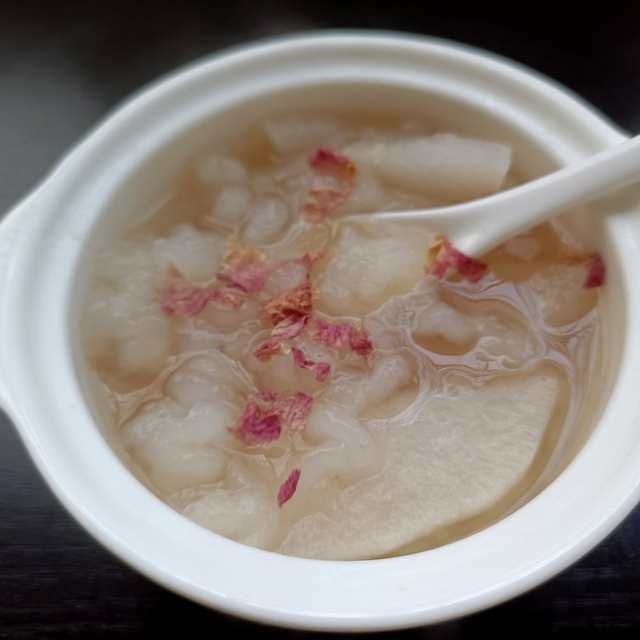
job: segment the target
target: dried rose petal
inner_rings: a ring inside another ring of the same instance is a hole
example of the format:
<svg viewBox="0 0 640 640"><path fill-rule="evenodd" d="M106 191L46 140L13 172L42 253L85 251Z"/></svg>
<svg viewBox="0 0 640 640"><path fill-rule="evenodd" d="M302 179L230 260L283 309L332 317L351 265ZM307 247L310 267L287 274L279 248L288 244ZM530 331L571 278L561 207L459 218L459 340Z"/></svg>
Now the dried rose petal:
<svg viewBox="0 0 640 640"><path fill-rule="evenodd" d="M272 330L271 337L280 341L293 339L301 333L305 326L308 320L308 315L301 315L299 316L293 316L285 318L276 325Z"/></svg>
<svg viewBox="0 0 640 640"><path fill-rule="evenodd" d="M328 346L340 349L345 348L349 348L356 353L366 358L373 351L373 345L367 333L364 329L358 329L347 323L332 323L322 320L316 320L312 330L312 337L317 341Z"/></svg>
<svg viewBox="0 0 640 640"><path fill-rule="evenodd" d="M478 282L485 274L487 270L487 265L466 255L454 248L447 238L441 237L430 247L428 254L428 261L427 272L437 278L441 278L445 277L450 269L454 270L458 275L472 283Z"/></svg>
<svg viewBox="0 0 640 640"><path fill-rule="evenodd" d="M606 276L606 266L603 259L600 254L593 254L589 259L588 273L587 274L584 285L585 288L594 288L602 286L605 282Z"/></svg>
<svg viewBox="0 0 640 640"><path fill-rule="evenodd" d="M246 298L244 294L236 289L224 286L226 287L208 287L209 301L234 308L236 308L242 305Z"/></svg>
<svg viewBox="0 0 640 640"><path fill-rule="evenodd" d="M161 296L161 308L164 314L169 316L178 315L189 317L197 316L206 306L210 302L215 302L233 308L241 306L245 298L244 292L227 287L217 287L209 286L201 287L193 285L180 274L177 270L173 269L170 273L168 282Z"/></svg>
<svg viewBox="0 0 640 640"><path fill-rule="evenodd" d="M273 266L268 263L265 257L262 253L252 249L233 250L225 260L225 270L216 276L219 280L231 286L236 287L247 293L255 293L261 291L264 287L268 275Z"/></svg>
<svg viewBox="0 0 640 640"><path fill-rule="evenodd" d="M272 391L260 391L250 398L235 426L229 430L247 445L267 444L279 438L282 433L282 429L285 425L290 433L296 433L305 429L313 404L313 398L305 393L299 392L293 394L279 393Z"/></svg>
<svg viewBox="0 0 640 640"><path fill-rule="evenodd" d="M284 343L300 334L303 330L308 320L307 316L294 317L289 318L285 318L272 329L271 337L261 343L253 353L260 361L268 361L272 356L282 352Z"/></svg>
<svg viewBox="0 0 640 640"><path fill-rule="evenodd" d="M209 301L209 295L206 289L187 285L181 286L170 284L165 289L162 294L161 301L161 308L163 313L168 316L179 315L190 317L194 316L200 313Z"/></svg>
<svg viewBox="0 0 640 640"><path fill-rule="evenodd" d="M302 215L307 222L318 223L331 214L349 198L355 185L356 168L354 163L347 157L327 149L319 148L309 160L310 165L316 172L302 208Z"/></svg>
<svg viewBox="0 0 640 640"><path fill-rule="evenodd" d="M257 359L264 362L268 361L272 356L281 352L282 344L282 340L270 338L263 342L255 349L254 354Z"/></svg>
<svg viewBox="0 0 640 640"><path fill-rule="evenodd" d="M306 426L306 423L313 406L313 398L307 394L301 392L297 392L291 396L287 396L283 394L274 394L277 396L273 401L274 408L278 413L290 432L296 432L303 431Z"/></svg>
<svg viewBox="0 0 640 640"><path fill-rule="evenodd" d="M231 429L232 433L246 444L265 444L278 439L281 433L281 419L278 413L271 408L266 409L262 407L254 400L249 400L235 427Z"/></svg>
<svg viewBox="0 0 640 640"><path fill-rule="evenodd" d="M312 295L311 286L308 280L300 286L283 292L271 300L265 307L265 311L273 326L270 338L261 344L254 353L258 359L265 361L280 351L283 343L299 335L306 326L312 310Z"/></svg>
<svg viewBox="0 0 640 640"><path fill-rule="evenodd" d="M257 394L257 398L260 402L265 403L273 403L277 401L281 394L277 392L261 390Z"/></svg>
<svg viewBox="0 0 640 640"><path fill-rule="evenodd" d="M296 468L292 470L287 479L283 482L278 491L277 498L278 506L281 507L292 498L297 488L301 474L301 470Z"/></svg>
<svg viewBox="0 0 640 640"><path fill-rule="evenodd" d="M292 289L283 292L275 297L267 303L265 310L272 324L275 326L286 319L297 318L301 316L310 316L312 309L312 294L310 282L308 281Z"/></svg>
<svg viewBox="0 0 640 640"><path fill-rule="evenodd" d="M261 391L248 400L244 410L234 427L229 430L247 445L267 444L279 438L284 424L292 434L304 430L309 415L313 404L313 398L305 393L288 394L265 391Z"/></svg>
<svg viewBox="0 0 640 640"><path fill-rule="evenodd" d="M314 376L319 382L323 382L327 378L331 371L331 367L328 363L322 362L317 362L307 358L301 349L293 347L292 352L293 359L295 363L299 368L308 369L312 372Z"/></svg>
<svg viewBox="0 0 640 640"><path fill-rule="evenodd" d="M363 357L367 357L373 350L373 344L365 330L361 329L359 330L354 328L351 333L350 340L350 347L354 352Z"/></svg>

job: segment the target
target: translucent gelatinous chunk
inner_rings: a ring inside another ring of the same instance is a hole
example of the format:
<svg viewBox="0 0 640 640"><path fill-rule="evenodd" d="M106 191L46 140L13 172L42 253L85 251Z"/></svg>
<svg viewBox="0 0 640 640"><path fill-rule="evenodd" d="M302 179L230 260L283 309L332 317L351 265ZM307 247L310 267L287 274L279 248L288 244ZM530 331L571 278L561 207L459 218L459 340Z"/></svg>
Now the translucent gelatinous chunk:
<svg viewBox="0 0 640 640"><path fill-rule="evenodd" d="M287 206L282 200L275 196L264 196L254 200L249 211L247 224L244 230L244 237L249 244L265 244L275 241L284 230L289 220L289 211Z"/></svg>
<svg viewBox="0 0 640 640"><path fill-rule="evenodd" d="M424 260L425 252L433 237L430 232L400 225L371 225L346 225L342 228L334 245L328 255L326 267L317 279L319 308L335 315L359 315L369 312L382 304L389 296L409 292L424 276Z"/></svg>
<svg viewBox="0 0 640 640"><path fill-rule="evenodd" d="M378 175L394 185L417 192L452 200L470 199L497 191L501 186L510 166L511 152L508 146L481 140L465 138L450 134L437 134L429 137L391 138L375 142L365 141L348 146L345 151L357 164L361 163L373 169Z"/></svg>

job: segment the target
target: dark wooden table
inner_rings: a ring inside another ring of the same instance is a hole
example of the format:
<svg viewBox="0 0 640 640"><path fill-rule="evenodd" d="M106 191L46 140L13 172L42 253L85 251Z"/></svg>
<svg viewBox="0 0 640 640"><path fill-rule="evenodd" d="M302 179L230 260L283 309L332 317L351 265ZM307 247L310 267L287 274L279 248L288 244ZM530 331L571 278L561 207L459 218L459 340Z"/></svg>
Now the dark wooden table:
<svg viewBox="0 0 640 640"><path fill-rule="evenodd" d="M227 46L262 37L310 29L359 27L411 31L459 40L509 56L555 78L586 98L622 127L637 133L640 129L640 4L583 6L569 17L546 11L536 5L519 5L516 13L491 13L481 7L453 13L432 8L429 3L390 1L377 8L364 3L231 0L217 7L215 2L60 3L0 2L0 211L4 212L46 173L47 169L93 124L131 92L169 70ZM151 637L156 633L248 634L253 637L303 637L307 634L264 628L216 614L172 594L141 577L103 550L71 519L43 484L7 419L0 420L0 638L108 638ZM501 631L542 638L552 632L590 635L640 637L640 510L636 510L612 536L578 564L537 590L487 612L436 627L405 632L405 637L474 638Z"/></svg>

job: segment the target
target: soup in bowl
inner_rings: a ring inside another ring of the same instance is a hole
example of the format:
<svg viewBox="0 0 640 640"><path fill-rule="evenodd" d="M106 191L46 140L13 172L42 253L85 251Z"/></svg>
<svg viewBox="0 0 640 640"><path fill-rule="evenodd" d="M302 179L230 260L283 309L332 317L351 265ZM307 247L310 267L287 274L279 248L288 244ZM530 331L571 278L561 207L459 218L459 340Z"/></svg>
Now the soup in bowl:
<svg viewBox="0 0 640 640"><path fill-rule="evenodd" d="M149 212L130 211L131 223L121 237L94 253L83 324L87 361L109 414L103 417L122 458L157 496L198 524L238 542L297 556L334 560L370 559L430 549L488 526L536 495L554 473L568 443L591 426L587 398L599 395L594 379L600 356L599 288L605 285L606 268L602 257L558 219L518 236L479 260L468 259L426 225L370 220L359 214L417 208L481 197L522 181L512 164L510 145L440 130L427 121L358 114L340 117L334 110L320 114L294 114L263 120L213 143L169 180L163 200Z"/></svg>

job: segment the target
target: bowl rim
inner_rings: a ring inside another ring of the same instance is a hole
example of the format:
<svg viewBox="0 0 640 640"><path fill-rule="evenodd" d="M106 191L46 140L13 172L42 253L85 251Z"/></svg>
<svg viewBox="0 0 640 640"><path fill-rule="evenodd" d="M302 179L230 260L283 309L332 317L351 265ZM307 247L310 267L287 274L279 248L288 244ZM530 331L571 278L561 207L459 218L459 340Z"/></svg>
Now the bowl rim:
<svg viewBox="0 0 640 640"><path fill-rule="evenodd" d="M621 521L640 498L640 472L617 479L615 498L603 504L594 498L593 509L599 508L599 517L586 522L584 531L569 544L559 544L545 553L545 560L534 567L515 567L510 576L488 588L477 587L464 598L452 598L430 607L406 606L402 586L403 575L419 562L416 556L436 558L435 550L412 556L371 561L339 562L304 560L252 549L204 531L160 504L144 515L157 526L174 526L179 518L182 532L188 529L191 540L197 540L203 549L216 547L217 553L244 554L247 569L264 563L273 571L286 565L291 567L290 576L315 575L317 589L335 590L336 578L348 579L364 588L371 582L381 580L380 567L398 574L397 590L387 608L351 615L347 612L326 614L299 606L295 610L277 609L253 599L254 593L241 597L242 585L233 583L234 590L204 588L208 577L192 567L190 575L200 580L177 577L156 564L101 519L96 517L97 506L90 503L77 486L61 481L66 472L60 466L65 457L45 442L37 419L26 401L16 402L16 388L22 384L23 391L33 369L25 367L8 390L4 402L38 468L63 504L92 535L119 557L156 582L196 601L251 620L304 629L365 631L401 628L442 621L486 608L530 589L569 565L595 545ZM498 56L439 39L386 32L339 31L306 34L274 39L231 49L173 73L134 96L104 121L60 163L41 188L12 212L2 228L8 229L27 213L32 217L33 238L23 242L12 266L16 282L29 271L28 264L41 239L37 233L46 221L46 215L34 216L27 209L49 209L46 201L64 194L63 184L78 172L87 156L115 134L125 121L135 113L143 113L154 103L175 89L175 83L197 80L228 64L237 64L296 49L353 45L442 56L473 67L482 67L510 82L521 83L547 103L566 109L605 146L625 137L585 102L543 76ZM0 334L2 350L2 373L6 374L7 364L15 364L19 352L5 346L12 327L8 327ZM517 511L513 516L473 536L476 546L491 541L496 529L506 521L523 520ZM469 539L445 546L447 559L439 559L440 571L453 567L451 558ZM131 489L131 476L114 472L113 483L123 490ZM567 499L551 485L547 503ZM627 361L626 370L636 367L636 358ZM70 403L67 410L82 412L81 408ZM215 545L207 544L205 537L215 541ZM626 231L621 228L616 232L621 236ZM533 505L540 515L540 504ZM409 589L418 589L416 581Z"/></svg>

